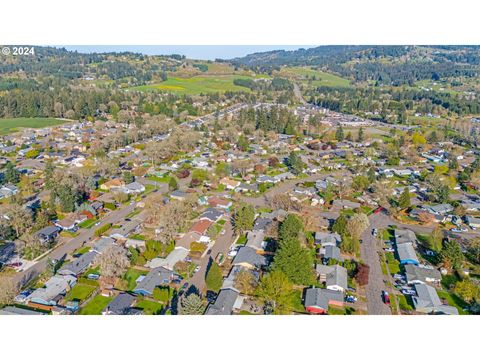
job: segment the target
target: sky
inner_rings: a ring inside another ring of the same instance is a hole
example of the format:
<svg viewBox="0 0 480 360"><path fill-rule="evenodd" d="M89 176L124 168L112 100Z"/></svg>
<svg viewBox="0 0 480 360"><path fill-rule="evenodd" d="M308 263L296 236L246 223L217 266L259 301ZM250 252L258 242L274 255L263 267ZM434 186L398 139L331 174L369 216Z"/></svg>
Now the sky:
<svg viewBox="0 0 480 360"><path fill-rule="evenodd" d="M192 59L209 60L213 60L217 58L222 59L229 59L237 57L241 57L256 52L261 52L275 50L295 50L299 48L305 48L314 47L311 45L159 45L92 45L63 45L57 47L63 47L69 50L85 53L100 52L121 52L125 51L142 53L148 55L166 55L177 54L184 55L188 58Z"/></svg>

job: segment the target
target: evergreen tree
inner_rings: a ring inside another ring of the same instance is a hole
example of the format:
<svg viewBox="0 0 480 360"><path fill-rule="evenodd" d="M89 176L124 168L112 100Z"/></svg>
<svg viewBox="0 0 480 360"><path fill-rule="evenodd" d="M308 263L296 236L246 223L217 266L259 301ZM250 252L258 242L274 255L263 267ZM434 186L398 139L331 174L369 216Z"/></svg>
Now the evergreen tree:
<svg viewBox="0 0 480 360"><path fill-rule="evenodd" d="M358 142L360 143L364 141L364 131L363 127L360 127L358 134Z"/></svg>
<svg viewBox="0 0 480 360"><path fill-rule="evenodd" d="M339 125L336 131L335 135L335 139L338 141L343 141L345 137L344 134L343 127L340 125Z"/></svg>
<svg viewBox="0 0 480 360"><path fill-rule="evenodd" d="M204 310L204 304L200 296L194 293L191 293L191 294L182 298L180 302L181 304L180 310L180 314L185 315L199 315L203 314Z"/></svg>
<svg viewBox="0 0 480 360"><path fill-rule="evenodd" d="M398 202L399 208L404 209L410 207L411 203L410 199L410 195L408 187L406 186L400 196Z"/></svg>
<svg viewBox="0 0 480 360"><path fill-rule="evenodd" d="M335 221L333 226L332 227L332 231L337 233L341 235L342 237L346 235L347 235L347 221L348 221L345 215L344 214L340 214L340 215Z"/></svg>
<svg viewBox="0 0 480 360"><path fill-rule="evenodd" d="M177 190L178 188L178 184L176 178L173 176L171 176L169 180L169 190L172 191Z"/></svg>
<svg viewBox="0 0 480 360"><path fill-rule="evenodd" d="M215 292L219 292L222 286L223 282L223 278L221 270L217 263L213 261L211 261L209 269L205 280L208 290L214 291Z"/></svg>
<svg viewBox="0 0 480 360"><path fill-rule="evenodd" d="M301 173L305 166L300 157L297 153L292 151L287 159L287 165L294 174L297 175Z"/></svg>
<svg viewBox="0 0 480 360"><path fill-rule="evenodd" d="M5 167L4 178L7 183L16 184L20 181L20 174L19 172L13 164L12 162L8 162Z"/></svg>

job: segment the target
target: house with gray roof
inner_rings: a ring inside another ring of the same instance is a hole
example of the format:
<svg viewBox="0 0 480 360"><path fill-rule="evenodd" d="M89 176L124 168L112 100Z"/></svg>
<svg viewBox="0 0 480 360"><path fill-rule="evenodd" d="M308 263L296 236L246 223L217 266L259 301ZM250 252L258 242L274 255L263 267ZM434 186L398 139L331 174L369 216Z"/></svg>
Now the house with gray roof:
<svg viewBox="0 0 480 360"><path fill-rule="evenodd" d="M328 245L321 247L319 250L319 255L326 261L330 260L328 259L333 259L338 261L340 262L344 261L339 247L332 245Z"/></svg>
<svg viewBox="0 0 480 360"><path fill-rule="evenodd" d="M316 233L315 231L315 240L314 240L316 245L326 246L329 245L334 246L338 246L342 240L340 235L338 233L322 232L317 231Z"/></svg>
<svg viewBox="0 0 480 360"><path fill-rule="evenodd" d="M438 215L444 215L454 210L453 206L447 203L445 204L439 204L430 206L426 206L424 207L425 209L433 214Z"/></svg>
<svg viewBox="0 0 480 360"><path fill-rule="evenodd" d="M74 276L70 275L55 275L48 280L42 288L38 288L27 297L27 301L38 304L45 305L56 305L57 299L60 295L64 295L76 284L77 280Z"/></svg>
<svg viewBox="0 0 480 360"><path fill-rule="evenodd" d="M215 222L217 221L222 217L224 213L221 211L217 209L213 208L208 208L199 216L199 220L206 219L211 220L209 221Z"/></svg>
<svg viewBox="0 0 480 360"><path fill-rule="evenodd" d="M161 286L167 286L171 282L173 275L173 271L163 267L159 267L151 270L137 285L133 291L134 293L146 296L152 296L154 288Z"/></svg>
<svg viewBox="0 0 480 360"><path fill-rule="evenodd" d="M96 252L90 251L82 255L73 261L64 265L58 272L61 275L70 275L77 276L87 270L93 262L97 254Z"/></svg>
<svg viewBox="0 0 480 360"><path fill-rule="evenodd" d="M188 256L189 250L183 247L177 246L174 250L170 252L166 258L154 258L145 265L150 268L155 268L162 267L167 269L172 270L177 263L184 260Z"/></svg>
<svg viewBox="0 0 480 360"><path fill-rule="evenodd" d="M440 299L435 288L425 284L416 284L414 287L417 295L412 297L414 305L416 311L428 314L439 314L454 315L458 315L458 309L452 306L444 305Z"/></svg>
<svg viewBox="0 0 480 360"><path fill-rule="evenodd" d="M98 241L96 241L92 250L93 251L99 254L101 254L109 247L115 244L115 239L106 236L102 236Z"/></svg>
<svg viewBox="0 0 480 360"><path fill-rule="evenodd" d="M397 245L402 244L409 243L413 244L417 241L415 233L411 230L407 229L395 229L394 232L395 242Z"/></svg>
<svg viewBox="0 0 480 360"><path fill-rule="evenodd" d="M308 312L314 314L326 314L330 305L339 306L339 307L344 306L344 296L343 292L326 289L312 287L305 291L304 304L305 307Z"/></svg>
<svg viewBox="0 0 480 360"><path fill-rule="evenodd" d="M316 267L316 271L320 282L325 283L327 289L343 292L348 288L348 279L347 270L343 267L339 265L327 266L319 264Z"/></svg>
<svg viewBox="0 0 480 360"><path fill-rule="evenodd" d="M267 265L267 261L266 257L256 252L258 251L251 247L247 246L243 246L238 250L237 254L233 260L232 265L240 265L249 268L261 268Z"/></svg>
<svg viewBox="0 0 480 360"><path fill-rule="evenodd" d="M48 226L44 228L43 228L35 233L35 234L39 239L42 243L45 243L53 241L58 235L60 231L59 227L53 226Z"/></svg>
<svg viewBox="0 0 480 360"><path fill-rule="evenodd" d="M264 231L252 230L254 231L248 231L247 234L247 239L246 246L250 247L256 250L260 251L264 250L266 246L266 242L264 241L265 237L265 235Z"/></svg>
<svg viewBox="0 0 480 360"><path fill-rule="evenodd" d="M115 297L107 306L102 312L103 315L128 315L132 314L131 310L136 298L135 296L127 293L121 293Z"/></svg>
<svg viewBox="0 0 480 360"><path fill-rule="evenodd" d="M465 219L466 223L471 227L475 229L480 228L480 218L471 216L466 216Z"/></svg>
<svg viewBox="0 0 480 360"><path fill-rule="evenodd" d="M240 296L239 292L233 289L229 288L227 289L221 289L214 303L210 304L207 308L205 315L231 315L235 309L240 309L244 298Z"/></svg>
<svg viewBox="0 0 480 360"><path fill-rule="evenodd" d="M436 283L440 283L442 277L440 272L437 269L418 266L410 264L406 264L405 269L406 279L408 284L417 284Z"/></svg>
<svg viewBox="0 0 480 360"><path fill-rule="evenodd" d="M408 264L419 265L419 261L412 243L403 243L398 245L397 246L397 253L401 264L403 265Z"/></svg>

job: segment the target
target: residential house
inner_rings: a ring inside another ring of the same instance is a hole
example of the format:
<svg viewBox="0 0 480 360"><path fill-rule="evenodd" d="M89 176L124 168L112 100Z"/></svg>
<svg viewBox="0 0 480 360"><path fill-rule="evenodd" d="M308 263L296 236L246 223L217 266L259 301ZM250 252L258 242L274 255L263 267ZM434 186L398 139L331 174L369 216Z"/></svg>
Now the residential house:
<svg viewBox="0 0 480 360"><path fill-rule="evenodd" d="M312 314L326 314L330 305L341 307L345 306L344 305L344 296L343 292L326 289L319 288L310 288L305 291L304 305L307 311Z"/></svg>
<svg viewBox="0 0 480 360"><path fill-rule="evenodd" d="M257 269L265 267L267 265L267 261L266 257L258 253L257 250L249 246L244 246L239 249L232 263L234 265L240 265L250 269Z"/></svg>
<svg viewBox="0 0 480 360"><path fill-rule="evenodd" d="M343 261L343 258L339 247L332 245L325 245L327 246L322 246L319 250L319 254L321 258L325 261L327 261L331 259L341 262Z"/></svg>
<svg viewBox="0 0 480 360"><path fill-rule="evenodd" d="M398 256L402 265L408 264L419 265L419 261L412 243L403 243L397 245L397 250Z"/></svg>
<svg viewBox="0 0 480 360"><path fill-rule="evenodd" d="M319 232L315 232L315 240L314 240L316 245L326 246L329 245L334 246L338 246L342 240L340 235L337 233L323 232L317 231Z"/></svg>
<svg viewBox="0 0 480 360"><path fill-rule="evenodd" d="M411 230L407 229L395 229L394 232L395 242L397 245L409 243L414 244L416 241L416 237L415 233Z"/></svg>
<svg viewBox="0 0 480 360"><path fill-rule="evenodd" d="M155 288L161 286L167 286L171 281L173 277L173 271L163 267L159 267L151 270L142 280L137 283L137 285L133 291L134 293L146 296L152 296Z"/></svg>
<svg viewBox="0 0 480 360"><path fill-rule="evenodd" d="M203 220L206 219L212 222L216 222L217 221L223 216L223 212L217 209L213 208L208 208L200 215L199 220Z"/></svg>
<svg viewBox="0 0 480 360"><path fill-rule="evenodd" d="M107 191L121 188L125 186L125 182L123 180L119 179L112 179L100 185L100 189L103 190Z"/></svg>
<svg viewBox="0 0 480 360"><path fill-rule="evenodd" d="M179 190L175 190L171 192L170 197L173 199L177 200L182 201L186 199L188 194L186 192Z"/></svg>
<svg viewBox="0 0 480 360"><path fill-rule="evenodd" d="M265 234L263 230L255 230L251 231L247 231L247 239L246 246L250 247L258 251L262 251L265 250L267 243L263 240L265 240Z"/></svg>
<svg viewBox="0 0 480 360"><path fill-rule="evenodd" d="M127 194L137 194L141 193L145 191L145 186L142 184L138 182L134 181L134 182L127 184L124 186L118 189L120 191Z"/></svg>
<svg viewBox="0 0 480 360"><path fill-rule="evenodd" d="M208 228L214 223L208 219L203 219L195 222L191 227L189 231L192 232L199 233L197 234L203 235L207 232Z"/></svg>
<svg viewBox="0 0 480 360"><path fill-rule="evenodd" d="M452 306L444 305L440 299L435 288L425 284L417 284L414 285L417 295L412 297L414 305L416 311L428 314L439 314L454 315L458 315L458 309Z"/></svg>
<svg viewBox="0 0 480 360"><path fill-rule="evenodd" d="M1 309L0 310L0 315L47 315L47 313L17 307L13 306L7 306Z"/></svg>
<svg viewBox="0 0 480 360"><path fill-rule="evenodd" d="M327 289L337 291L344 292L348 287L348 279L347 270L343 267L339 265L327 266L319 264L316 267L316 271L320 282L325 284Z"/></svg>
<svg viewBox="0 0 480 360"><path fill-rule="evenodd" d="M189 250L181 246L177 246L174 250L170 252L166 258L155 258L147 262L146 266L150 268L155 268L162 267L173 271L174 267L178 262L182 261L188 256Z"/></svg>
<svg viewBox="0 0 480 360"><path fill-rule="evenodd" d="M91 251L81 255L81 256L71 262L64 265L58 272L58 274L63 275L70 275L77 276L86 271L90 267L94 260L97 254L96 252Z"/></svg>
<svg viewBox="0 0 480 360"><path fill-rule="evenodd" d="M210 304L206 310L205 315L232 315L233 311L238 310L241 308L243 302L243 298L236 290L228 288L229 289L221 289L214 303Z"/></svg>
<svg viewBox="0 0 480 360"><path fill-rule="evenodd" d="M224 185L226 189L231 190L233 190L240 185L240 182L235 180L230 179L226 177L220 180L220 184Z"/></svg>
<svg viewBox="0 0 480 360"><path fill-rule="evenodd" d="M42 243L45 243L53 241L58 235L61 229L55 226L46 226L48 227L43 228L35 233L35 234L39 239Z"/></svg>
<svg viewBox="0 0 480 360"><path fill-rule="evenodd" d="M103 315L132 315L141 313L137 309L133 309L132 306L136 300L136 296L126 293L121 293L115 297L107 306L102 312Z"/></svg>
<svg viewBox="0 0 480 360"><path fill-rule="evenodd" d="M408 284L440 283L441 279L441 273L437 270L433 268L417 266L410 264L406 264L405 269L406 279Z"/></svg>
<svg viewBox="0 0 480 360"><path fill-rule="evenodd" d="M214 197L210 197L207 201L209 205L209 206L228 210L232 205L232 201L226 198Z"/></svg>
<svg viewBox="0 0 480 360"><path fill-rule="evenodd" d="M465 219L466 223L471 227L475 229L476 229L480 228L480 218L475 217L471 216L466 216Z"/></svg>
<svg viewBox="0 0 480 360"><path fill-rule="evenodd" d="M27 301L30 303L43 305L50 306L56 305L60 295L64 295L75 285L77 280L74 276L70 275L55 275L48 280L42 288L38 288L27 297Z"/></svg>

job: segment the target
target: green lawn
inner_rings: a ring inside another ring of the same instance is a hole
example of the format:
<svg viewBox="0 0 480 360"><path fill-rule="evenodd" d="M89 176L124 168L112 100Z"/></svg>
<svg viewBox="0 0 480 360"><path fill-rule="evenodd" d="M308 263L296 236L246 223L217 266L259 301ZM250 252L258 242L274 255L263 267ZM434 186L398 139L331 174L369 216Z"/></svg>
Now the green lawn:
<svg viewBox="0 0 480 360"><path fill-rule="evenodd" d="M221 75L209 76L202 75L188 78L180 78L172 77L163 82L156 84L133 87L131 90L144 91L162 91L180 94L187 94L191 95L203 93L234 91L251 92L248 88L235 85L233 84L234 79L247 79L251 78L247 76L227 75Z"/></svg>
<svg viewBox="0 0 480 360"><path fill-rule="evenodd" d="M65 123L66 121L56 119L52 118L9 118L5 119L0 119L0 135L4 135L18 131L22 128L41 128L58 125Z"/></svg>
<svg viewBox="0 0 480 360"><path fill-rule="evenodd" d="M96 218L92 218L84 221L78 225L80 228L84 228L88 229L92 227L98 220Z"/></svg>
<svg viewBox="0 0 480 360"><path fill-rule="evenodd" d="M350 82L348 80L336 75L317 70L307 67L286 67L280 71L280 75L294 77L305 82L308 82L312 85L318 87L318 86L335 87L350 87Z"/></svg>
<svg viewBox="0 0 480 360"><path fill-rule="evenodd" d="M132 290L136 287L136 280L139 276L144 275L145 275L149 272L145 271L132 268L128 269L124 276L124 279L127 280L128 284L127 290L131 291Z"/></svg>
<svg viewBox="0 0 480 360"><path fill-rule="evenodd" d="M442 300L447 300L448 304L457 308L460 315L465 315L469 313L463 310L463 309L467 307L468 305L461 299L456 295L450 292L443 290L438 290L437 292L439 296Z"/></svg>
<svg viewBox="0 0 480 360"><path fill-rule="evenodd" d="M102 310L114 299L110 297L105 297L101 295L97 295L82 308L79 313L81 315L101 315Z"/></svg>
<svg viewBox="0 0 480 360"><path fill-rule="evenodd" d="M145 314L148 315L155 315L160 313L163 308L163 304L149 300L143 300L139 301L135 307L142 309Z"/></svg>
<svg viewBox="0 0 480 360"><path fill-rule="evenodd" d="M76 300L80 302L82 302L86 299L92 294L95 289L95 287L89 285L83 284L76 284L72 289L65 297L65 300L68 301Z"/></svg>
<svg viewBox="0 0 480 360"><path fill-rule="evenodd" d="M244 234L240 236L239 237L236 242L237 245L245 245L247 241L247 238L245 234Z"/></svg>
<svg viewBox="0 0 480 360"><path fill-rule="evenodd" d="M299 290L295 290L291 293L290 298L291 296L291 303L294 311L298 313L306 313L305 308L302 303L302 298L301 300L302 292Z"/></svg>
<svg viewBox="0 0 480 360"><path fill-rule="evenodd" d="M393 253L389 252L386 252L385 254L386 258L388 261L388 267L391 275L395 274L400 272L400 264L398 260L394 257Z"/></svg>

